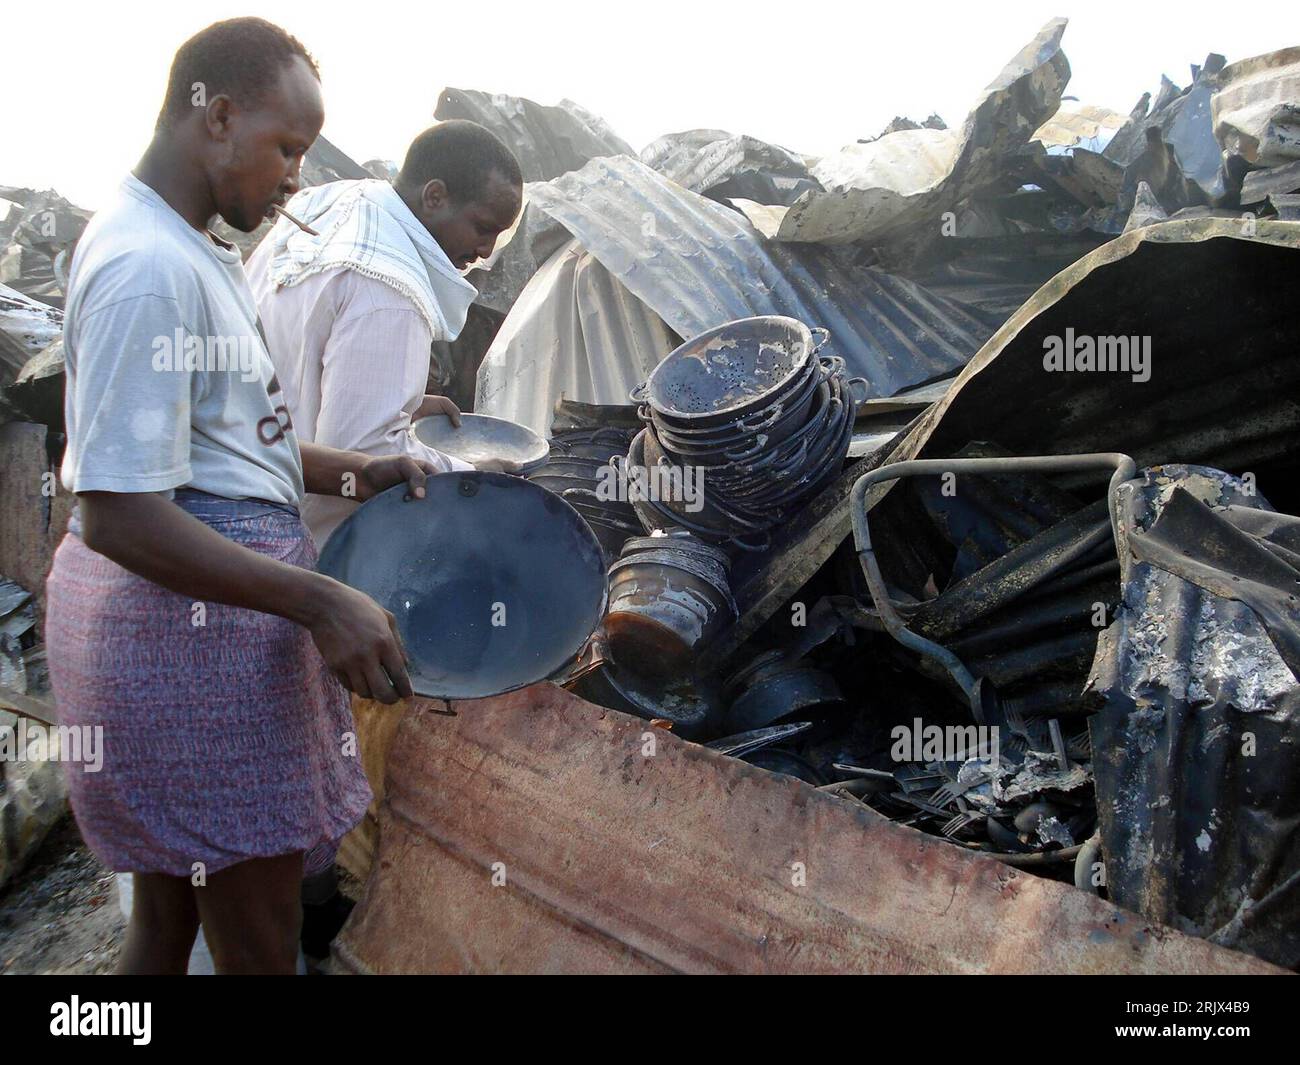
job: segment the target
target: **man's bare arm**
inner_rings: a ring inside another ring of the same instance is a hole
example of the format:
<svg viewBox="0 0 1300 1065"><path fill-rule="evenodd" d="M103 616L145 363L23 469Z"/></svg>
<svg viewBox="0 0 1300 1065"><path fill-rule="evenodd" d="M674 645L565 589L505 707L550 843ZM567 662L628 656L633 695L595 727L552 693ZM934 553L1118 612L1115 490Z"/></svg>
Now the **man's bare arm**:
<svg viewBox="0 0 1300 1065"><path fill-rule="evenodd" d="M352 497L362 502L391 486L405 481L413 498L424 497L427 476L438 471L427 460L418 460L407 455L369 456L358 452L343 450L312 443L302 443L301 447L306 491L317 494Z"/></svg>

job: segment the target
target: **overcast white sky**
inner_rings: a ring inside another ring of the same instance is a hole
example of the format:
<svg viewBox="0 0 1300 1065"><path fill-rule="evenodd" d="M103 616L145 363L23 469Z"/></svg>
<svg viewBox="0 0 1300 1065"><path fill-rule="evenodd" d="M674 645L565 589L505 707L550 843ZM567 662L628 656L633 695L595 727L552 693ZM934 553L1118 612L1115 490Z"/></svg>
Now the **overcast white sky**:
<svg viewBox="0 0 1300 1065"><path fill-rule="evenodd" d="M7 108L0 136L0 184L55 188L80 206L95 208L147 145L174 50L190 34L217 19L254 13L282 25L299 37L320 63L327 113L324 134L359 161L379 156L399 160L410 138L429 123L438 92L445 85L514 94L551 104L567 96L601 115L638 150L661 133L707 126L754 135L804 153L825 154L859 137L875 135L896 113L919 119L936 110L950 126L961 122L975 96L1050 16L1070 18L1063 45L1073 72L1067 94L1126 113L1143 91L1157 89L1161 72L1185 86L1189 64L1216 50L1232 61L1300 42L1300 2L1251 3L1239 11L1220 0L1020 0L923 0L887 5L759 0L477 0L420 3L257 0L251 3L64 0L45 12L30 3L25 28L8 16L0 89Z"/></svg>

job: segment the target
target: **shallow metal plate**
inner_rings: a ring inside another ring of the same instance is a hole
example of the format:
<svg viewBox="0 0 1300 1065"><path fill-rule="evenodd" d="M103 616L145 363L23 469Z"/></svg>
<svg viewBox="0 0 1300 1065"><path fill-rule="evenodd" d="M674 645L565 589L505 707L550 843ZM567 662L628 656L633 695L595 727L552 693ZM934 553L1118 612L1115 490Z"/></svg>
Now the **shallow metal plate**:
<svg viewBox="0 0 1300 1065"><path fill-rule="evenodd" d="M415 436L423 443L437 450L472 464L491 459L507 459L519 464L521 473L527 473L545 464L549 456L549 446L542 437L527 427L514 422L485 415L462 413L460 428L453 427L448 416L439 414L420 419L412 425Z"/></svg>

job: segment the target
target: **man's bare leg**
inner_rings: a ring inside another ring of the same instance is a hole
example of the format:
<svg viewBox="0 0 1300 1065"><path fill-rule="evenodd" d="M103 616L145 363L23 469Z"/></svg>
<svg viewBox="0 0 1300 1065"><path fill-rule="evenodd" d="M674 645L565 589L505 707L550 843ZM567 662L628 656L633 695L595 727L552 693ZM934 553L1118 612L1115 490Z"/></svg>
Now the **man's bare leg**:
<svg viewBox="0 0 1300 1065"><path fill-rule="evenodd" d="M296 974L302 913L300 896L303 870L303 851L269 858L250 859L209 876L206 885L192 888L202 925L218 974Z"/></svg>
<svg viewBox="0 0 1300 1065"><path fill-rule="evenodd" d="M189 878L160 874L135 873L131 916L124 945L117 964L116 973L124 975L185 975L199 925L199 915Z"/></svg>

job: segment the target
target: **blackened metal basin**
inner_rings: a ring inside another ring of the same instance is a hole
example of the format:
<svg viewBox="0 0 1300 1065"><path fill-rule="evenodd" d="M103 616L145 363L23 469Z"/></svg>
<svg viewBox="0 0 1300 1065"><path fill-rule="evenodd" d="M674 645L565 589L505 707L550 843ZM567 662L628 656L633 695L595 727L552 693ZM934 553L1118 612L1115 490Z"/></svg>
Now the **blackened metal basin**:
<svg viewBox="0 0 1300 1065"><path fill-rule="evenodd" d="M647 399L655 412L684 426L705 427L722 425L769 405L774 398L798 381L814 351L811 332L802 322L783 316L766 315L732 321L696 336L673 351L658 364L643 386L633 390L631 397L637 404Z"/></svg>
<svg viewBox="0 0 1300 1065"><path fill-rule="evenodd" d="M647 662L655 662L671 669L684 668L738 613L728 586L726 553L701 542L689 547L665 537L663 547L636 551L613 564L609 570L610 600L604 626L615 663L644 669Z"/></svg>
<svg viewBox="0 0 1300 1065"><path fill-rule="evenodd" d="M459 472L431 476L423 500L405 500L406 486L393 487L359 507L329 538L320 559L320 571L368 594L395 615L410 661L410 676L415 693L430 697L468 699L508 692L548 677L566 665L581 649L603 616L607 590L600 544L582 517L558 496L522 478L493 473Z"/></svg>

